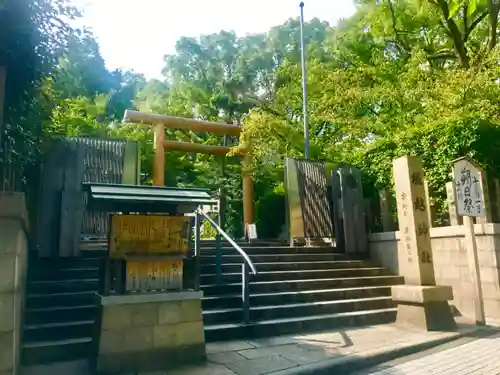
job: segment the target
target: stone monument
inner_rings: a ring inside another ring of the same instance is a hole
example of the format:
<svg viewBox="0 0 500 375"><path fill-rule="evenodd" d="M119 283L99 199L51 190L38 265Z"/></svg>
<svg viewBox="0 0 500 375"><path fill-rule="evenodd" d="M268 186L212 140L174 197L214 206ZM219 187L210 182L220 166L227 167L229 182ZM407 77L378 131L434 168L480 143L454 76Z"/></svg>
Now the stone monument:
<svg viewBox="0 0 500 375"><path fill-rule="evenodd" d="M392 299L398 303L396 323L403 326L428 330L451 330L456 328L456 324L448 302L454 298L451 286L436 286L430 237L430 226L425 199L424 175L419 157L409 156L404 156L393 161L393 170L401 244L398 253L400 272L405 278L405 285L392 286Z"/></svg>

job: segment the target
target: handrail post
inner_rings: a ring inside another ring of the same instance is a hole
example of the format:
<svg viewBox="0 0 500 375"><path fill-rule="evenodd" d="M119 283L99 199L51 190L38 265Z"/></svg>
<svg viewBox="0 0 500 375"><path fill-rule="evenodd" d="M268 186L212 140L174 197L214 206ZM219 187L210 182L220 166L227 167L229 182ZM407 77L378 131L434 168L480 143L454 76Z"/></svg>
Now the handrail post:
<svg viewBox="0 0 500 375"><path fill-rule="evenodd" d="M252 274L257 275L257 270L252 262L248 256L235 241L224 232L212 218L202 211L198 209L198 213L202 216L219 232L221 236L225 238L229 243L231 245L237 250L247 263L250 269Z"/></svg>
<svg viewBox="0 0 500 375"><path fill-rule="evenodd" d="M243 262L242 267L242 302L243 318L243 322L246 324L250 322L250 298L249 281L250 275L247 262Z"/></svg>
<svg viewBox="0 0 500 375"><path fill-rule="evenodd" d="M217 230L216 241L216 284L222 284L222 266L221 243L222 237L221 239L221 235ZM218 207L218 213L217 218L219 227L223 230L224 226L223 217L223 199L222 195L223 193L222 188L219 188L219 192Z"/></svg>
<svg viewBox="0 0 500 375"><path fill-rule="evenodd" d="M217 232L216 239L216 254L215 258L216 268L216 284L221 284L222 282L222 267L221 240L221 235Z"/></svg>
<svg viewBox="0 0 500 375"><path fill-rule="evenodd" d="M195 214L195 231L194 248L195 278L195 282L194 287L195 291L200 291L200 271L201 273L200 266L200 242L201 220L200 215L197 211Z"/></svg>

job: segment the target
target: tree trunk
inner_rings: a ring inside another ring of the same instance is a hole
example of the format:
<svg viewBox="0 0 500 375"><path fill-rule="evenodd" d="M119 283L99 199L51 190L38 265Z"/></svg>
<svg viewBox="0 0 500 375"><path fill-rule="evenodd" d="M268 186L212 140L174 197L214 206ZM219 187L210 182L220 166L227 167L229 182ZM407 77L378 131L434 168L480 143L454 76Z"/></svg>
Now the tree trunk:
<svg viewBox="0 0 500 375"><path fill-rule="evenodd" d="M498 3L494 0L488 0L488 5L489 17L490 21L489 44L488 46L491 51L496 46L497 42L497 33L498 19L498 15L500 7L500 4Z"/></svg>
<svg viewBox="0 0 500 375"><path fill-rule="evenodd" d="M470 63L468 54L465 45L463 36L454 20L450 17L449 8L446 0L436 0L439 6L443 16L450 35L453 41L454 47L458 56L459 61L462 68L467 69L470 67Z"/></svg>

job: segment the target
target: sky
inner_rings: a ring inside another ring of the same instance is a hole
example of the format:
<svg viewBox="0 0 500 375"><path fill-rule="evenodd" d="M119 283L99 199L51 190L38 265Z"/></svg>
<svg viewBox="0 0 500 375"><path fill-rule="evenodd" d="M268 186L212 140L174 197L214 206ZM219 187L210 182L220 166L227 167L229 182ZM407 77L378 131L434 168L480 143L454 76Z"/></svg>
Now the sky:
<svg viewBox="0 0 500 375"><path fill-rule="evenodd" d="M102 55L109 69L123 68L132 69L148 78L161 78L161 70L163 66L163 55L175 53L175 43L182 36L195 37L204 34L216 33L222 30L234 30L239 36L267 31L273 26L281 24L290 18L300 16L299 0L181 0L177 1L169 0L72 0L83 11L83 19L78 21L79 26L87 26L93 31L99 43ZM340 19L350 16L355 10L351 0L305 0L304 15L306 21L316 17L334 24Z"/></svg>

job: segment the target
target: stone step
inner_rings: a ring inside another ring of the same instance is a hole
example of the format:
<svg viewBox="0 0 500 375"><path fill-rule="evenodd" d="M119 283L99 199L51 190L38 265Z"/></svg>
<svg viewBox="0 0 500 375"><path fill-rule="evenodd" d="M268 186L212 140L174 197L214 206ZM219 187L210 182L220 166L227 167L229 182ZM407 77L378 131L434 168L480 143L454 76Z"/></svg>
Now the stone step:
<svg viewBox="0 0 500 375"><path fill-rule="evenodd" d="M97 258L98 259L104 258L108 255L107 244L105 247L97 249L90 249L80 250L80 258L87 259L93 259Z"/></svg>
<svg viewBox="0 0 500 375"><path fill-rule="evenodd" d="M336 301L346 299L359 299L373 297L382 297L391 295L390 286L373 286L369 287L324 289L300 291L295 291L276 293L256 293L250 295L250 306L275 305L325 301L335 300ZM208 309L241 308L241 294L235 294L233 295L217 296L203 297L203 308Z"/></svg>
<svg viewBox="0 0 500 375"><path fill-rule="evenodd" d="M95 267L78 267L63 269L59 269L56 267L47 267L38 269L30 273L29 279L35 281L67 280L88 279L98 279L99 268Z"/></svg>
<svg viewBox="0 0 500 375"><path fill-rule="evenodd" d="M235 240L233 241L242 248L255 247L282 246L287 246L286 241L267 240L263 239L261 240L257 240L249 242L242 240ZM201 248L212 247L216 246L216 240L203 240L199 242ZM228 247L232 246L228 241L222 240L220 242L220 246Z"/></svg>
<svg viewBox="0 0 500 375"><path fill-rule="evenodd" d="M108 240L100 240L98 241L81 241L79 245L80 256L85 258L94 257L99 258L104 256L107 254L108 244Z"/></svg>
<svg viewBox="0 0 500 375"><path fill-rule="evenodd" d="M56 362L70 361L89 358L92 354L93 351L92 338L77 338L75 339L59 340L28 342L24 343L22 355L22 364L26 366Z"/></svg>
<svg viewBox="0 0 500 375"><path fill-rule="evenodd" d="M335 261L323 261L301 262L290 262L268 263L258 263L258 272L275 271L307 270L322 269L334 269L355 268L372 267L375 265L370 262L359 260L339 260ZM222 264L222 273L234 273L241 272L241 265L243 261L238 262ZM204 264L200 266L201 274L214 274L216 270L216 264Z"/></svg>
<svg viewBox="0 0 500 375"><path fill-rule="evenodd" d="M345 313L355 311L365 311L382 309L396 307L390 296L384 297L376 297L361 299L349 299L337 301L323 301L302 303L261 306L251 306L250 313L250 319L257 323L262 320L266 320L307 317L318 315L322 315L338 313ZM242 308L234 308L232 309L222 309L206 310L203 312L204 322L207 326L215 324L232 323L239 323L242 319Z"/></svg>
<svg viewBox="0 0 500 375"><path fill-rule="evenodd" d="M247 338L267 337L298 333L310 332L347 327L386 324L393 322L396 316L396 308L386 308L377 310L348 312L342 313L318 315L303 317L296 317L279 319L265 320L248 324L236 323L209 325L205 326L205 337L207 342L222 341Z"/></svg>
<svg viewBox="0 0 500 375"><path fill-rule="evenodd" d="M330 269L306 270L278 271L273 271L259 272L257 276L252 276L252 282L266 281L291 280L340 278L341 277L361 277L374 276L391 275L387 269L379 267L372 267L374 268ZM240 272L232 273L225 273L221 275L222 281L226 283L230 283L241 282L241 269ZM205 285L210 284L214 284L216 281L216 274L207 274L200 277L201 283Z"/></svg>
<svg viewBox="0 0 500 375"><path fill-rule="evenodd" d="M83 338L89 338L90 334L94 331L95 321L93 320L84 320L80 321L62 322L43 324L26 325L23 332L23 339L25 343L38 342L44 342L54 340L65 340Z"/></svg>
<svg viewBox="0 0 500 375"><path fill-rule="evenodd" d="M30 264L31 269L28 273L36 272L37 269L56 269L61 270L65 269L86 268L99 268L103 261L103 259L98 257L72 257L70 258L43 259L34 260L32 264Z"/></svg>
<svg viewBox="0 0 500 375"><path fill-rule="evenodd" d="M329 247L293 247L287 246L259 247L241 247L249 256L261 254L274 254L278 255L285 254L309 254L307 253L325 254L338 253L335 248ZM201 248L200 251L202 255L212 255L216 253L216 247L207 247L205 248ZM237 251L234 247L231 246L227 247L223 247L220 249L221 253L229 255L237 253Z"/></svg>
<svg viewBox="0 0 500 375"><path fill-rule="evenodd" d="M29 294L27 295L26 304L26 308L44 308L51 307L68 306L89 305L95 303L95 296L97 289L90 291L61 293Z"/></svg>
<svg viewBox="0 0 500 375"><path fill-rule="evenodd" d="M87 279L44 281L28 281L28 294L38 294L65 293L87 291L94 291L94 292L98 290L98 279L91 278L93 279Z"/></svg>
<svg viewBox="0 0 500 375"><path fill-rule="evenodd" d="M30 325L49 323L78 321L87 320L95 320L98 312L98 308L94 303L89 305L62 306L39 308L27 308L25 316L25 324Z"/></svg>
<svg viewBox="0 0 500 375"><path fill-rule="evenodd" d="M79 245L79 250L94 249L100 249L107 248L108 243L108 239L106 238L99 238L97 239L90 239L86 240L84 239L80 240Z"/></svg>
<svg viewBox="0 0 500 375"><path fill-rule="evenodd" d="M256 264L263 263L297 262L331 261L340 260L348 260L345 254L337 253L301 253L297 254L259 254L250 256L251 261ZM240 254L234 254L230 255L222 255L222 263L236 263L241 262L242 258ZM202 265L207 264L215 264L215 255L208 255L200 254L200 262Z"/></svg>
<svg viewBox="0 0 500 375"><path fill-rule="evenodd" d="M251 244L241 243L259 271L259 275L250 279L251 324L242 324L241 293L241 267L242 257L227 243L223 243L222 254L223 283L215 285L215 243L203 241L201 251L201 283L205 296L203 300L205 330L207 341L270 336L346 326L387 323L393 321L395 316L394 304L390 296L390 286L403 283L403 277L389 275L388 271L362 259L338 252L332 247L289 247L282 243L263 241ZM107 244L102 242L82 243L81 258L35 261L35 267L31 267L28 280L22 360L25 365L89 358L95 351L91 339L99 311L95 297L98 286L98 273Z"/></svg>
<svg viewBox="0 0 500 375"><path fill-rule="evenodd" d="M375 286L383 286L403 284L404 278L400 276L392 276L353 277L333 278L308 280L308 279L301 280L281 281L255 282L250 281L250 293L269 293L293 291L301 291L322 289L345 288L352 287ZM202 285L202 289L206 296L214 296L228 294L234 294L241 293L241 283L230 283L217 285L213 284L207 285Z"/></svg>

